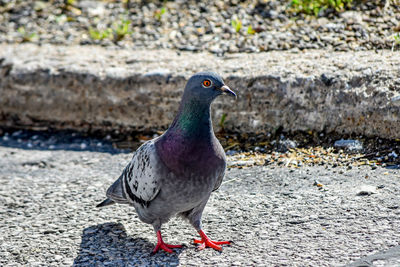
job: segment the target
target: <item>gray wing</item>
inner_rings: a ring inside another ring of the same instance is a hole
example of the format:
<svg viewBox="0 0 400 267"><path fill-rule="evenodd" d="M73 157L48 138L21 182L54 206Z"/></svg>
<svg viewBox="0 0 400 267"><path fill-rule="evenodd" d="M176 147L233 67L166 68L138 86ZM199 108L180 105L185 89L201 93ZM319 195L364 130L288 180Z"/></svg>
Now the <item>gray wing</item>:
<svg viewBox="0 0 400 267"><path fill-rule="evenodd" d="M154 143L154 140L150 140L142 145L135 153L129 164L127 165L119 179L122 185L122 192L128 202L134 205L139 204L143 206L148 206L151 201L156 197L160 190L161 186L161 180L159 174L159 170L162 164L157 154Z"/></svg>
<svg viewBox="0 0 400 267"><path fill-rule="evenodd" d="M218 189L221 185L224 177L225 175L225 169L218 178L214 187L213 191L219 190Z"/></svg>

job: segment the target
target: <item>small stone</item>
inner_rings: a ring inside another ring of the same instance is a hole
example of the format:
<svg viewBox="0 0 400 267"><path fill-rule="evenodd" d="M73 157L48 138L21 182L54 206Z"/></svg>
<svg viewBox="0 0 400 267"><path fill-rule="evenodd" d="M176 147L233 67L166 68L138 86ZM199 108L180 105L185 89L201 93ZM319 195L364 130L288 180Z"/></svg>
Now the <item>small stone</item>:
<svg viewBox="0 0 400 267"><path fill-rule="evenodd" d="M57 231L55 230L48 229L50 230L46 230L42 233L45 234L53 234L57 233Z"/></svg>
<svg viewBox="0 0 400 267"><path fill-rule="evenodd" d="M375 186L369 185L362 185L357 191L357 196L366 196L374 194L378 193L377 192L377 190Z"/></svg>
<svg viewBox="0 0 400 267"><path fill-rule="evenodd" d="M361 142L357 140L346 140L343 139L339 140L334 143L334 147L344 149L351 151L359 151L363 149L363 146Z"/></svg>
<svg viewBox="0 0 400 267"><path fill-rule="evenodd" d="M64 258L62 257L64 256L59 255L55 255L54 258L54 260L59 261Z"/></svg>
<svg viewBox="0 0 400 267"><path fill-rule="evenodd" d="M296 148L297 147L297 143L294 141L286 139L287 140L280 140L278 144L278 150L281 152L285 152L289 150L290 149Z"/></svg>

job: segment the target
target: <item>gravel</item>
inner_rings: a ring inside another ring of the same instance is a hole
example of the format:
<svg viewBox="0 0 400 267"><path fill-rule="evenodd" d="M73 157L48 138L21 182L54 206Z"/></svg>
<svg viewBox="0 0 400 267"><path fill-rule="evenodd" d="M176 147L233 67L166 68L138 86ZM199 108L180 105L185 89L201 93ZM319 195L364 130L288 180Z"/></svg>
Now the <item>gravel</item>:
<svg viewBox="0 0 400 267"><path fill-rule="evenodd" d="M352 51L382 49L390 49L397 46L394 36L400 29L400 5L395 1L354 1L352 9L337 13L330 9L323 10L318 17L308 16L291 12L288 0L257 1L253 0L245 1L208 1L202 4L195 1L80 1L36 1L0 0L0 43L31 42L42 44L46 43L70 45L98 44L104 46L154 49L159 48L170 48L185 51L207 51L220 55L225 53L254 52L277 50L325 49L339 51ZM231 24L232 19L242 22L242 27L237 33ZM126 23L127 28L124 34L117 35L117 29ZM249 25L254 30L254 34L247 33ZM93 31L97 31L97 37L90 37Z"/></svg>
<svg viewBox="0 0 400 267"><path fill-rule="evenodd" d="M16 148L0 147L0 219L0 266L58 266L62 265L85 266L187 266L211 265L226 266L240 265L245 266L285 265L294 266L340 266L386 249L390 252L375 258L389 261L396 266L400 258L396 249L400 235L398 230L400 226L400 177L397 171L380 167L373 170L368 166L327 168L323 166L304 166L300 168L281 166L260 166L243 169L233 168L228 170L227 177L219 190L212 195L204 214L204 229L214 238L233 240L234 245L225 247L222 253L211 250L198 251L191 242L196 232L185 222L175 218L163 227L164 238L172 243L183 243L187 246L171 255L160 253L155 256L149 256L156 239L151 226L141 223L132 208L122 205L98 209L94 207L104 196L106 188L120 172L132 155L124 153L117 154L83 151L70 151L28 150ZM359 194L364 191L374 192L370 194ZM229 158L230 164L234 165L233 158ZM365 260L373 261L372 256Z"/></svg>
<svg viewBox="0 0 400 267"><path fill-rule="evenodd" d="M327 136L320 134L318 138L300 133L293 135L280 134L276 136L259 134L238 133L234 134L226 134L219 132L217 136L225 150L227 155L231 156L230 167L277 166L283 165L287 167L315 166L319 165L333 167L343 166L349 168L365 165L375 169L380 166L392 169L400 169L400 145L398 140L386 140L378 138L365 138L359 137L359 140L339 140L335 141L334 136ZM143 143L162 134L162 130L153 134L140 132L135 135L130 134L126 135L116 130L110 134L99 132L85 133L68 130L61 131L51 130L15 130L0 127L0 146L33 150L60 150L105 152L113 154L118 153L128 153L135 150ZM337 146L338 142L348 146ZM352 147L357 143L357 151ZM41 162L40 165L46 165L46 162Z"/></svg>

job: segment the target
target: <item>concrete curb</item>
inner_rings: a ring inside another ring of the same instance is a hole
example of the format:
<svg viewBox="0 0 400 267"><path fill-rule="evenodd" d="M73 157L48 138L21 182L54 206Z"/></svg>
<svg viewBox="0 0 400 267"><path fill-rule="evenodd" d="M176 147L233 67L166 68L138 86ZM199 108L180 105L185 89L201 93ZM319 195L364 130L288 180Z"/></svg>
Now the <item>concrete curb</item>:
<svg viewBox="0 0 400 267"><path fill-rule="evenodd" d="M256 133L269 132L281 127L286 131L310 131L345 134L353 134L395 139L400 137L400 101L392 101L400 97L400 57L398 52L385 51L339 52L328 52L317 50L296 53L290 52L270 52L255 54L236 54L219 57L205 53L178 52L170 50L147 51L113 50L100 47L82 46L68 47L51 45L39 46L31 44L14 45L0 44L0 125L7 126L19 125L28 128L46 126L84 130L95 129L148 130L165 129L174 117L186 79L196 72L209 69L219 72L229 86L239 92L239 99L235 104L231 99L220 97L213 106L214 121L216 125L224 113L228 114L225 124L225 130Z"/></svg>

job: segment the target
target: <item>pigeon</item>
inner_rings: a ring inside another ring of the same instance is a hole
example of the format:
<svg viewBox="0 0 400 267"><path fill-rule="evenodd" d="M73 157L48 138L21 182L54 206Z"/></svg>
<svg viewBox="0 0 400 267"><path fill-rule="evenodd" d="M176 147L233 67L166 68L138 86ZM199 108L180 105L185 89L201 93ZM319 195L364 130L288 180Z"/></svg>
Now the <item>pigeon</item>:
<svg viewBox="0 0 400 267"><path fill-rule="evenodd" d="M175 216L180 216L187 220L197 231L202 239L195 239L194 243L199 244L199 250L209 247L222 252L222 245L231 243L231 241L214 241L209 238L202 229L201 217L207 202L212 192L218 189L222 182L226 168L226 155L221 145L214 134L211 119L211 103L217 97L224 94L232 96L236 99L236 94L226 85L218 74L211 72L200 72L193 75L188 81L185 87L177 115L166 132L157 138L146 142L138 148L118 179L109 187L106 193L107 199L96 206L101 207L116 203L123 204L128 204L134 207L140 220L153 226L157 237L157 243L152 253L154 254L161 249L169 253L173 252L172 248L181 248L183 245L172 245L164 242L161 233L161 226Z"/></svg>

